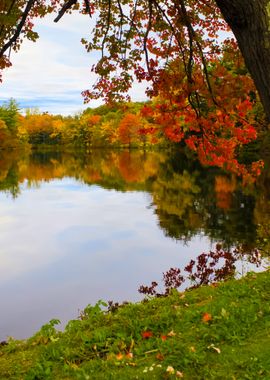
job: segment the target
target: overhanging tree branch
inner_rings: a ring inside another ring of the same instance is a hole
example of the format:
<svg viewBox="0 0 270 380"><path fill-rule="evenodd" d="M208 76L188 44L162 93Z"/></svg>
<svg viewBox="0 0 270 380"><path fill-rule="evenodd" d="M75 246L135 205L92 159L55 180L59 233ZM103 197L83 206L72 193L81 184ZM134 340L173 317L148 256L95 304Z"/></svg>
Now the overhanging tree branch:
<svg viewBox="0 0 270 380"><path fill-rule="evenodd" d="M24 11L23 11L21 19L16 29L14 34L9 40L0 50L0 58L2 58L5 52L11 47L13 43L15 43L19 36L25 24L27 18L33 6L37 0L29 0L27 3L27 4Z"/></svg>
<svg viewBox="0 0 270 380"><path fill-rule="evenodd" d="M57 17L54 20L54 22L58 22L63 16L66 12L68 10L74 5L77 3L77 0L68 0L63 6L60 10Z"/></svg>

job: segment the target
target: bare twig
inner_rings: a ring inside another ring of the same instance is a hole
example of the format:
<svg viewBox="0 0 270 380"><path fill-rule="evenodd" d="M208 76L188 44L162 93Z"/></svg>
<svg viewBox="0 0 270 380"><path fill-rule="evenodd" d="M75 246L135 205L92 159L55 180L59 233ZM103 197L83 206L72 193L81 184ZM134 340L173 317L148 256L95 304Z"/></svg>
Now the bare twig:
<svg viewBox="0 0 270 380"><path fill-rule="evenodd" d="M149 75L151 75L150 70L149 63L149 59L147 45L148 36L151 30L152 26L152 18L153 14L152 1L150 0L149 3L149 12L148 23L146 31L144 35L143 45L145 56L147 68Z"/></svg>
<svg viewBox="0 0 270 380"><path fill-rule="evenodd" d="M189 38L190 42L190 51L192 48L193 40L194 40L199 51L201 56L203 67L203 69L208 89L211 96L212 100L215 105L218 105L214 95L210 81L207 65L207 64L203 51L202 47L199 41L198 40L196 32L193 27L187 12L186 7L183 0L180 0L181 6L181 10L183 14L185 24L188 29Z"/></svg>
<svg viewBox="0 0 270 380"><path fill-rule="evenodd" d="M89 0L84 0L86 13L88 13L90 17L92 16L91 13L90 7Z"/></svg>
<svg viewBox="0 0 270 380"><path fill-rule="evenodd" d="M110 28L111 22L111 0L108 0L108 6L107 21L107 25L102 42L102 46L101 50L102 54L102 59L104 55L104 50L107 36Z"/></svg>

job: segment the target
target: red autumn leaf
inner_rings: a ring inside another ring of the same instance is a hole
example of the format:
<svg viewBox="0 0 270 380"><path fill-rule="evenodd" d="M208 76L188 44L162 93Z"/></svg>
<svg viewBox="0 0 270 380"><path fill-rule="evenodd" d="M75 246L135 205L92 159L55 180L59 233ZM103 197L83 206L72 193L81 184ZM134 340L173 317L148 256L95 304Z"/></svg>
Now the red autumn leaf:
<svg viewBox="0 0 270 380"><path fill-rule="evenodd" d="M150 331L145 331L141 333L143 339L149 339L149 338L153 337L153 333Z"/></svg>
<svg viewBox="0 0 270 380"><path fill-rule="evenodd" d="M166 341L167 339L167 335L161 335L160 337L162 341Z"/></svg>

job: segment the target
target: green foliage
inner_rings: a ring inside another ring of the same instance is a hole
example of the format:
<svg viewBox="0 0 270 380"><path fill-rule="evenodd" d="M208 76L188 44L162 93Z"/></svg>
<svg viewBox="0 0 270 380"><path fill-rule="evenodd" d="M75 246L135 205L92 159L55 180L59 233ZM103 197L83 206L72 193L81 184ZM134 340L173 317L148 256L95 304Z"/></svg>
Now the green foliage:
<svg viewBox="0 0 270 380"><path fill-rule="evenodd" d="M10 99L9 101L0 106L0 120L4 121L9 131L14 135L16 134L18 125L18 114L19 108L18 104L14 99Z"/></svg>
<svg viewBox="0 0 270 380"><path fill-rule="evenodd" d="M50 322L42 326L39 332L36 333L29 341L47 344L47 343L51 341L53 342L57 340L57 337L58 333L55 328L56 325L60 324L60 321L57 319L52 319Z"/></svg>
<svg viewBox="0 0 270 380"><path fill-rule="evenodd" d="M0 349L1 379L115 379L176 379L181 377L192 380L240 379L268 379L270 375L270 338L269 334L270 318L270 271L259 274L251 273L240 281L231 280L218 286L202 287L181 293L174 291L168 297L152 299L138 304L128 304L109 311L105 309L106 305L100 301L94 306L87 306L80 319L69 322L64 332L57 332L54 328L55 320L46 325L32 338L26 341L11 341Z"/></svg>

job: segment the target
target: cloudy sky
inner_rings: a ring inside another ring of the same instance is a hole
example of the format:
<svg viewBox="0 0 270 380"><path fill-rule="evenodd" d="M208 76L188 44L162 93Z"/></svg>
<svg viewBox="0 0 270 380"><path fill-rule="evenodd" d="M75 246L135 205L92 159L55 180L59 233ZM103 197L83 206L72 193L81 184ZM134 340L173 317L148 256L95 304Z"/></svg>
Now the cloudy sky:
<svg viewBox="0 0 270 380"><path fill-rule="evenodd" d="M80 42L81 38L89 36L91 29L91 20L88 16L77 13L70 15L66 15L57 23L52 22L55 16L50 15L42 20L38 20L36 29L40 36L39 40L35 43L25 41L17 54L13 53L12 60L13 66L4 72L4 80L0 87L0 103L11 98L15 98L20 104L21 108L37 107L42 111L47 111L51 113L73 114L87 107L83 102L81 91L91 88L91 84L95 83L95 76L90 70L91 66L97 59L98 55L95 53L88 54ZM132 99L137 100L141 100L145 99L144 93L142 87L136 84L131 92ZM102 101L92 101L89 105L93 107L100 105Z"/></svg>

